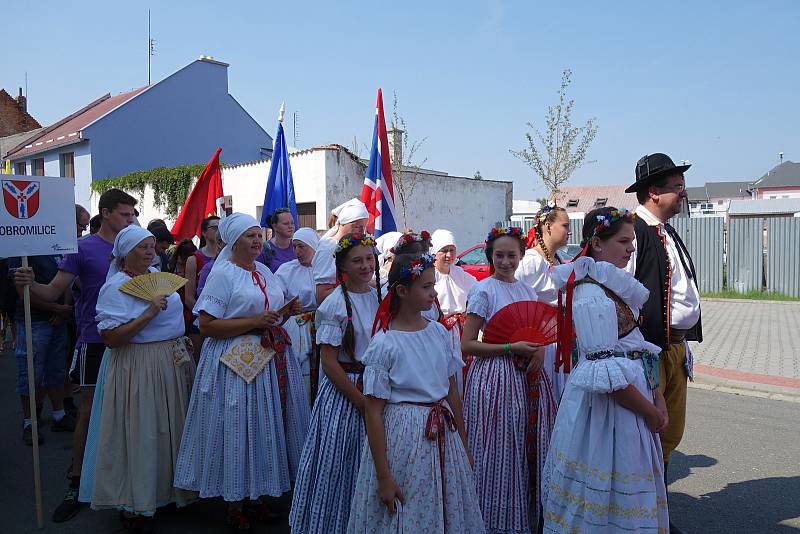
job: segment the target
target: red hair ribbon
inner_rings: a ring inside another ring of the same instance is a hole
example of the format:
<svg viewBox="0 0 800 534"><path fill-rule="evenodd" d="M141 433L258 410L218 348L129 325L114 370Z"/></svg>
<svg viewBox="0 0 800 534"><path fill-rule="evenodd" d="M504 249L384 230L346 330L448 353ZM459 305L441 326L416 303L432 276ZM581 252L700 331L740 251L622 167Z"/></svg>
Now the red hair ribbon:
<svg viewBox="0 0 800 534"><path fill-rule="evenodd" d="M385 333L388 329L391 318L391 304L393 291L389 287L386 295L381 302L376 313L372 329L372 335L374 336L379 327Z"/></svg>
<svg viewBox="0 0 800 534"><path fill-rule="evenodd" d="M536 231L535 227L532 227L527 231L526 246L527 249L534 248L536 244Z"/></svg>
<svg viewBox="0 0 800 534"><path fill-rule="evenodd" d="M574 269L568 279L566 287L566 304L561 298L561 294L559 294L559 320L557 340L557 349L555 363L555 372L563 365L564 373L569 373L571 368L571 353L575 337L572 308L575 281L576 277Z"/></svg>

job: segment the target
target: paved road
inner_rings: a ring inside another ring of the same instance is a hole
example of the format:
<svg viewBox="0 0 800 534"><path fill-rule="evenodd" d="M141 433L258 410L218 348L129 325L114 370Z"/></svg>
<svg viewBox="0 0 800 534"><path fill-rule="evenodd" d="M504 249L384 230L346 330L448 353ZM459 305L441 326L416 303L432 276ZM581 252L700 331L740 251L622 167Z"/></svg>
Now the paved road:
<svg viewBox="0 0 800 534"><path fill-rule="evenodd" d="M702 303L704 340L703 344L691 343L696 362L714 367L758 374L800 379L800 339L797 334L800 330L800 302L747 301L726 299L704 299Z"/></svg>
<svg viewBox="0 0 800 534"><path fill-rule="evenodd" d="M670 506L676 522L687 534L778 533L796 533L800 531L800 454L797 404L690 388L687 433L671 465ZM32 482L31 449L21 444L18 403L13 391L16 371L13 358L8 352L0 356L0 425L4 438L0 442L0 513L0 532L12 534L34 532L49 534L124 533L113 511L93 512L85 508L70 522L58 525L51 523L48 517L62 497L66 482L64 476L70 452L71 434L50 433L46 414L44 434L46 441L41 450L46 526L41 532L35 529ZM224 505L218 501L200 503L182 511L167 511L158 518L158 531L162 534L206 534L226 532L223 523ZM285 522L280 525L259 527L255 532L259 534L289 532Z"/></svg>

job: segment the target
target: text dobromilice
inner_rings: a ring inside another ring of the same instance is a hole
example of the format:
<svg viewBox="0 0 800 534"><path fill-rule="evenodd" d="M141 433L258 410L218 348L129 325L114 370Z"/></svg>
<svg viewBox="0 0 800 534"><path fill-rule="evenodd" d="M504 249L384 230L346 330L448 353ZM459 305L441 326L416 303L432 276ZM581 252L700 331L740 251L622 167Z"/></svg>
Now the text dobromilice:
<svg viewBox="0 0 800 534"><path fill-rule="evenodd" d="M44 235L56 235L56 230L55 225L42 225L26 226L4 225L0 225L0 236L21 236Z"/></svg>

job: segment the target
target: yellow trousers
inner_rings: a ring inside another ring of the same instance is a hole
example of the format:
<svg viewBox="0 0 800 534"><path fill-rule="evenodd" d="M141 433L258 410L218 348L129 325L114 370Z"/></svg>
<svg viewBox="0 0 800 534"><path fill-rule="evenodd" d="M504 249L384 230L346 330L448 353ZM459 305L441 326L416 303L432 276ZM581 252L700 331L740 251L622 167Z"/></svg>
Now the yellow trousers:
<svg viewBox="0 0 800 534"><path fill-rule="evenodd" d="M665 399L669 420L667 428L660 436L662 446L664 463L669 462L672 451L677 448L683 436L685 425L687 390L687 383L688 377L684 366L686 357L684 341L679 343L671 343L666 351L662 351L660 355L660 388Z"/></svg>

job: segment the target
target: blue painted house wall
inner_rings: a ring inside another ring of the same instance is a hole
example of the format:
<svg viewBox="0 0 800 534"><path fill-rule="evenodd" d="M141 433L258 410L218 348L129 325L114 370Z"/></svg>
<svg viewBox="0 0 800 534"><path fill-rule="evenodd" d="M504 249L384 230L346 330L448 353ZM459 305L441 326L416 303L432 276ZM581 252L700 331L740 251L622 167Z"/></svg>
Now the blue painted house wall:
<svg viewBox="0 0 800 534"><path fill-rule="evenodd" d="M156 84L83 129L82 137L89 140L91 156L91 172L93 180L119 176L130 172L158 167L207 162L219 145L223 148L221 160L226 163L238 163L263 158L261 148L272 149L272 139L228 92L227 65L214 61L199 59Z"/></svg>

